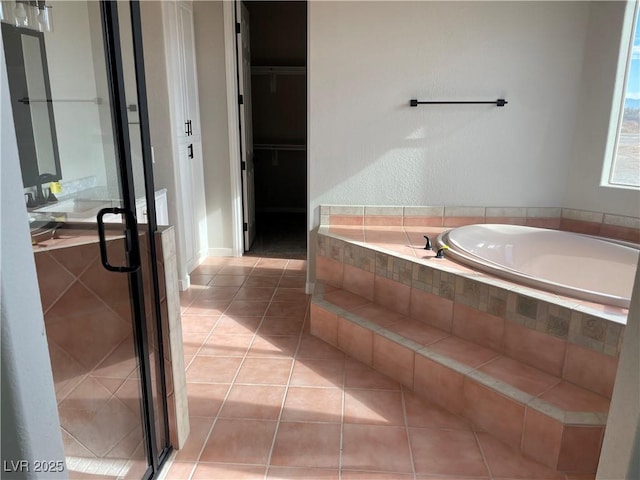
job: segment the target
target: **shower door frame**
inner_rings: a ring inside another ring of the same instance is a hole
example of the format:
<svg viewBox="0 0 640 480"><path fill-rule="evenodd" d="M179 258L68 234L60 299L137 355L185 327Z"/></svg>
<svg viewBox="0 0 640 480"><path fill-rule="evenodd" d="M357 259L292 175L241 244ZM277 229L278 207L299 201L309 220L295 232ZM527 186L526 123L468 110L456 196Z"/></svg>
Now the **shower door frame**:
<svg viewBox="0 0 640 480"><path fill-rule="evenodd" d="M148 467L142 480L154 478L172 451L169 440L164 355L160 310L160 302L155 234L157 230L153 173L145 77L140 8L138 0L131 0L129 4L131 16L132 36L139 115L146 203L147 201L147 231L151 261L151 275L156 326L158 355L160 359L158 363L161 394L160 403L162 412L154 412L149 351L149 344L142 273L142 269L127 273L129 280L135 348L139 363L142 423ZM140 250L137 219L135 219L136 204L127 111L118 11L118 1L102 0L100 4L107 72L109 84L117 162L120 175L120 184L122 195L122 206L128 213L125 217L132 246L129 264L140 265ZM155 415L163 415L164 437L166 444L158 451L155 420Z"/></svg>

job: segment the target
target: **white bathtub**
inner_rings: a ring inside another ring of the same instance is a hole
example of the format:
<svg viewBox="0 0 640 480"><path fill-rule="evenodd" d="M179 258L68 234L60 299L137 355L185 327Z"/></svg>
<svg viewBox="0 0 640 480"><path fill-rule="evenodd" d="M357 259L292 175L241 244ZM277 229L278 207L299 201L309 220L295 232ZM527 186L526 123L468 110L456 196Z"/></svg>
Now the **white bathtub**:
<svg viewBox="0 0 640 480"><path fill-rule="evenodd" d="M492 224L480 224L460 227L444 233L438 237L438 245L447 245L450 249L445 253L452 259L502 278L574 298L624 308L629 308L635 273L638 264L639 250L630 244L622 244L591 236L524 226Z"/></svg>

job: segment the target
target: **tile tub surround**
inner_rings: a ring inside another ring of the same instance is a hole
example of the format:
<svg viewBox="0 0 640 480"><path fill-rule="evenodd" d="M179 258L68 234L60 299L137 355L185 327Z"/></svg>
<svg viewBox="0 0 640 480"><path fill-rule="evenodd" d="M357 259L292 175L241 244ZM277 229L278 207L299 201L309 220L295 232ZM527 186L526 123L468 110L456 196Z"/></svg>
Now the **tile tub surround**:
<svg viewBox="0 0 640 480"><path fill-rule="evenodd" d="M310 333L343 351L352 358L397 381L420 397L463 417L477 428L512 446L522 454L553 469L578 473L595 473L609 406L608 398L573 384L560 376L555 376L509 357L507 353L462 338L454 334L455 327L449 331L431 326L427 323L395 312L342 289L318 283L311 304Z"/></svg>
<svg viewBox="0 0 640 480"><path fill-rule="evenodd" d="M610 397L612 391L627 310L580 302L512 284L473 271L444 258L428 265L395 255L388 249L394 246L387 243L385 253L379 248L321 233L318 238L317 276L318 280L347 290L403 315L407 314L407 305L411 316L418 319L427 314L429 324L490 348L500 347L507 354L534 367L565 378L595 392ZM413 249L419 256L432 257L433 253L424 251L421 246ZM400 244L400 250L405 251L410 240L405 237L405 242Z"/></svg>
<svg viewBox="0 0 640 480"><path fill-rule="evenodd" d="M122 458L122 451L130 451L139 423L139 407L136 401L135 359L130 314L128 285L126 276L105 271L100 262L96 231L61 228L56 235L56 239L43 241L34 247L34 252L56 393L58 401L66 454L78 458ZM165 368L172 444L176 446L184 442L188 433L188 415L186 411L186 394L180 325L180 308L177 288L171 288L172 277L176 277L174 232L172 227L160 229L156 236L159 259L158 263L161 294L161 311L165 350ZM132 472L144 467L144 452L141 444L134 452L129 465L121 465ZM83 415L93 416L104 431L100 436L84 428ZM107 242L114 262L122 250L119 238ZM149 275L149 262L143 262L143 276ZM122 431L129 432L129 436L119 437ZM172 357L180 362L171 362Z"/></svg>
<svg viewBox="0 0 640 480"><path fill-rule="evenodd" d="M316 335L360 360L414 388L416 364L428 362L434 375L430 399L465 414L462 387L478 382L479 388L466 387L474 397L494 397L487 405L506 397L520 401L520 407L514 410L516 429L507 424L497 434L512 443L520 431L522 442L516 442L525 453L549 465L570 471L580 462L571 459L569 438L577 436L593 447L583 449L597 459L608 406L586 414L580 409L567 409L568 404L557 405L559 397L553 392L539 398L510 385L513 376L496 382L490 373L479 370L471 375L478 366L461 362L435 366L442 353L424 356L424 338L443 332L531 369L586 392L607 402L611 396L627 311L573 300L494 279L445 259L418 263L418 259L433 256L433 252L424 252L423 233L435 238L445 227L394 227L339 225L319 228L316 264L318 282L336 290L322 309L316 295L312 307L312 328ZM383 359L399 360L402 356L415 359L415 365L408 359L403 368ZM465 413L481 419L491 417L490 413L468 409ZM437 331L417 333L416 321ZM413 319L401 331L399 318ZM396 331L383 335L382 330L393 324Z"/></svg>
<svg viewBox="0 0 640 480"><path fill-rule="evenodd" d="M384 227L320 226L318 233L316 256L316 277L323 282L347 289L370 300L378 294L376 301L390 308L395 308L388 302L393 299L405 306L408 292L415 290L426 292L439 306L445 299L512 322L525 328L550 335L564 341L613 357L619 356L628 309L597 304L527 287L477 271L448 259L434 259L435 252L424 250L424 235L429 236L433 243L439 234L445 231L447 227ZM391 293L384 283L389 280L402 285L397 292ZM438 321L451 322L452 318L440 316ZM399 307L399 313L407 313Z"/></svg>
<svg viewBox="0 0 640 480"><path fill-rule="evenodd" d="M394 226L417 227L453 227L478 223L503 223L541 227L588 234L632 242L640 243L640 217L632 217L573 209L554 207L475 207L453 206L358 206L320 205L320 226Z"/></svg>

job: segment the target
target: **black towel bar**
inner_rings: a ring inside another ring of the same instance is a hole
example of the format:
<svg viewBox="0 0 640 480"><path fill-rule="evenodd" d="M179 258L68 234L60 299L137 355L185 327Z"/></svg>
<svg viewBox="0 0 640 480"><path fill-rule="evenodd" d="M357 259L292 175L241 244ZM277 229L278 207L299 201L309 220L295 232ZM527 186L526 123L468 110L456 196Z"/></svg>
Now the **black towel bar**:
<svg viewBox="0 0 640 480"><path fill-rule="evenodd" d="M493 104L497 106L501 107L505 106L508 102L504 99L498 99L494 101L419 101L416 99L410 99L410 107L416 107L422 104Z"/></svg>

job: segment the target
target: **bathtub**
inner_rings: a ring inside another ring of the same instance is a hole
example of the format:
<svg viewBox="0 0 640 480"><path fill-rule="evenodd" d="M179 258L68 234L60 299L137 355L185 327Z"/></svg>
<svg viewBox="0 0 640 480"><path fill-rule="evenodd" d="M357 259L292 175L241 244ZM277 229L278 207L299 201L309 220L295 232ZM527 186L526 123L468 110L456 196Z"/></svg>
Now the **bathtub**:
<svg viewBox="0 0 640 480"><path fill-rule="evenodd" d="M450 248L446 253L451 259L499 277L525 285L582 300L628 309L639 255L638 247L628 243L624 244L596 237L553 230L515 225L491 224L478 224L460 227L443 233L438 238L439 246L445 245Z"/></svg>

